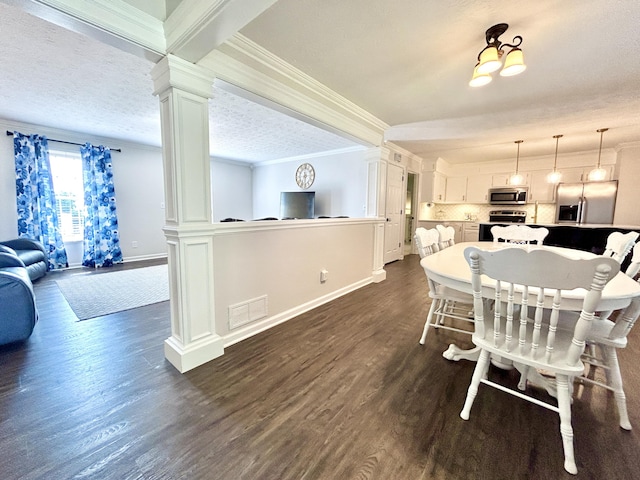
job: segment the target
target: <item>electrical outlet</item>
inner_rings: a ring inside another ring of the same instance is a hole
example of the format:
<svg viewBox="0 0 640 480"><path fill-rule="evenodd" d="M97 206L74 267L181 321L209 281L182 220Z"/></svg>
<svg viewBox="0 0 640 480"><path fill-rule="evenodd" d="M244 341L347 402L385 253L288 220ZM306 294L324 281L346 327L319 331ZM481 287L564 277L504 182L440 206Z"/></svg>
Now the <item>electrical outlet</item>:
<svg viewBox="0 0 640 480"><path fill-rule="evenodd" d="M320 281L321 283L325 283L327 280L328 276L328 272L326 269L322 269L320 273Z"/></svg>

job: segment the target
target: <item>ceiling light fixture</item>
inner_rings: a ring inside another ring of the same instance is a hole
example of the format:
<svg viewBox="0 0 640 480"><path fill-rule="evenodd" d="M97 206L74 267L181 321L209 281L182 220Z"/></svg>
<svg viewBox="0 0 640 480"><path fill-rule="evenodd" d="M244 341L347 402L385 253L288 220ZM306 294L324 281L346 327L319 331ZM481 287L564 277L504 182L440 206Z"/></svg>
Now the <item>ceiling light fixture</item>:
<svg viewBox="0 0 640 480"><path fill-rule="evenodd" d="M516 75L522 72L526 69L523 58L523 52L519 47L523 40L521 36L515 36L513 39L514 44L509 44L500 42L499 38L508 28L508 24L502 23L493 26L486 30L485 35L487 45L478 55L478 62L474 69L472 78L468 85L475 87L485 85L493 80L490 73L497 71L502 65L502 57L504 53L503 47L507 47L511 48L504 61L504 65L500 73L501 76L511 76Z"/></svg>
<svg viewBox="0 0 640 480"><path fill-rule="evenodd" d="M547 182L552 184L556 184L560 182L561 178L561 173L557 171L557 166L558 144L559 139L564 135L555 135L552 137L556 139L555 157L554 162L553 171L547 175Z"/></svg>
<svg viewBox="0 0 640 480"><path fill-rule="evenodd" d="M599 149L598 160L596 168L590 171L587 178L591 181L600 181L605 180L607 175L607 171L601 167L601 156L603 137L603 133L609 129L607 128L597 129L597 132L600 133L600 144Z"/></svg>
<svg viewBox="0 0 640 480"><path fill-rule="evenodd" d="M523 140L518 140L514 142L517 144L517 151L516 166L515 173L510 177L509 182L510 185L522 185L523 183L523 176L519 174L519 156L520 144L523 143Z"/></svg>

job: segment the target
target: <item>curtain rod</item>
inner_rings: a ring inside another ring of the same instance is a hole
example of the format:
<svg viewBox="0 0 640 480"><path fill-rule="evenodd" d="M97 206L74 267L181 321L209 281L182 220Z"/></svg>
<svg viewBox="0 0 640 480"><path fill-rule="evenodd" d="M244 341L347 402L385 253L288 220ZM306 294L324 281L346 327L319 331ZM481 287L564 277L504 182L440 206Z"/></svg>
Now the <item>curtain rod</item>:
<svg viewBox="0 0 640 480"><path fill-rule="evenodd" d="M47 138L48 141L60 143L75 145L76 145L80 146L85 145L80 143L67 141L57 140L49 138ZM6 132L7 137L8 136L13 136L14 133L8 130ZM111 151L121 152L121 149L110 148L110 152Z"/></svg>

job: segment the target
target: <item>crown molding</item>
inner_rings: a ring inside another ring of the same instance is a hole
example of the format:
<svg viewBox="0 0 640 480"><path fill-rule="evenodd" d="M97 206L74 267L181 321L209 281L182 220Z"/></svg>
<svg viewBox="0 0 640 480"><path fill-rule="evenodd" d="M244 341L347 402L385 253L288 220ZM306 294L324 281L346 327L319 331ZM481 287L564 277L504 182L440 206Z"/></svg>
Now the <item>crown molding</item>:
<svg viewBox="0 0 640 480"><path fill-rule="evenodd" d="M278 159L252 163L254 167L285 163L289 162L310 160L323 157L364 151L367 147L359 146L345 148L303 155L282 158Z"/></svg>
<svg viewBox="0 0 640 480"><path fill-rule="evenodd" d="M237 34L218 49L213 51L198 63L215 72L217 78L296 111L330 127L359 139L367 145L379 145L382 141L384 130L389 127L383 122L306 74L297 69L240 34Z"/></svg>
<svg viewBox="0 0 640 480"><path fill-rule="evenodd" d="M156 61L164 55L166 50L163 22L121 0L17 0L16 2L22 9L39 17L68 29L82 33L130 52ZM142 47L142 52L132 46ZM116 43L113 37L122 40Z"/></svg>

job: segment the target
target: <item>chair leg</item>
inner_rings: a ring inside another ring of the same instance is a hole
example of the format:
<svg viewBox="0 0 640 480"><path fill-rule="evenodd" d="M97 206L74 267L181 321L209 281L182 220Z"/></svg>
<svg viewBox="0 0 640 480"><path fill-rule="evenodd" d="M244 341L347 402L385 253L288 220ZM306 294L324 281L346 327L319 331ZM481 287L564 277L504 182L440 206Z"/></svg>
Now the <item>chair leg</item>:
<svg viewBox="0 0 640 480"><path fill-rule="evenodd" d="M490 354L487 350L481 350L480 355L473 373L463 408L460 414L460 417L465 420L469 420L470 411L477 394L479 385L482 379L486 377L489 366Z"/></svg>
<svg viewBox="0 0 640 480"><path fill-rule="evenodd" d="M622 379L616 350L614 347L604 347L606 363L609 368L607 378L609 387L613 390L619 416L619 421L620 427L626 430L631 430L632 428L628 417L625 392L624 394Z"/></svg>
<svg viewBox="0 0 640 480"><path fill-rule="evenodd" d="M564 467L566 471L572 474L577 474L577 468L574 457L573 434L571 423L571 401L569 393L569 389L568 376L564 375L556 375L557 389L557 396L560 420L560 431L562 439L565 459L564 463Z"/></svg>
<svg viewBox="0 0 640 480"><path fill-rule="evenodd" d="M432 299L431 305L428 313L426 321L424 326L422 335L419 342L423 346L425 343L428 331L430 325L437 305L441 300Z"/></svg>

